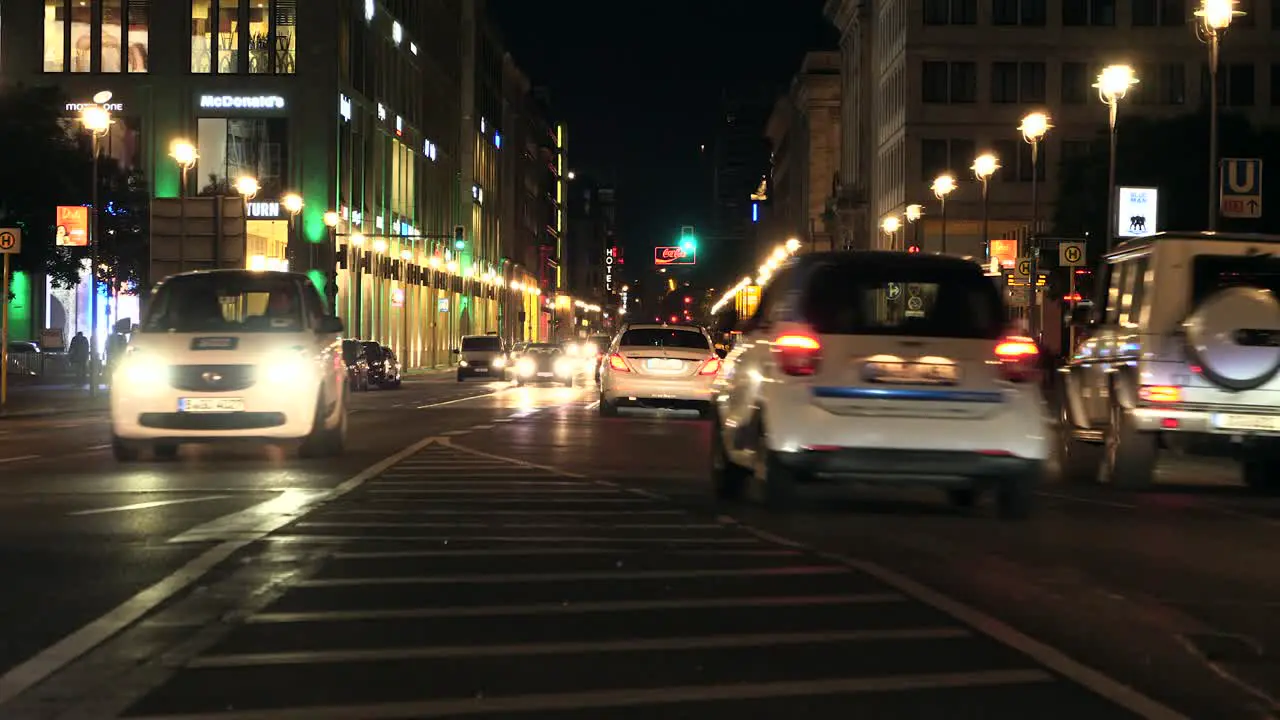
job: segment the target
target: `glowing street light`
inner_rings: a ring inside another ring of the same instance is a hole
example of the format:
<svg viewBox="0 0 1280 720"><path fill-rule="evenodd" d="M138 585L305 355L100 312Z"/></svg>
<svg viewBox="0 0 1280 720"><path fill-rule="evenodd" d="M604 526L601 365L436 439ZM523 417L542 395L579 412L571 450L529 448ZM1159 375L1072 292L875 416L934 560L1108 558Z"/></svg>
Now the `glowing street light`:
<svg viewBox="0 0 1280 720"><path fill-rule="evenodd" d="M992 175L1001 167L997 156L991 153L985 153L976 157L970 168L982 185L982 242L985 248L989 242L990 237L989 230L989 182Z"/></svg>
<svg viewBox="0 0 1280 720"><path fill-rule="evenodd" d="M323 217L324 224L330 228L336 228L340 221L340 215L335 211L327 211Z"/></svg>
<svg viewBox="0 0 1280 720"><path fill-rule="evenodd" d="M1037 309L1039 290L1034 279L1038 277L1038 272L1040 220L1038 188L1039 145L1052 125L1047 114L1040 112L1032 112L1024 117L1018 129L1026 142L1031 145L1031 154L1032 176L1031 180L1032 200L1032 223L1030 236L1031 250L1030 254L1031 269L1031 279L1029 325L1033 337L1038 337L1039 329L1039 317Z"/></svg>
<svg viewBox="0 0 1280 720"><path fill-rule="evenodd" d="M250 201L256 196L260 189L260 185L257 179L250 176L242 176L236 180L234 188L244 198L246 202Z"/></svg>
<svg viewBox="0 0 1280 720"><path fill-rule="evenodd" d="M197 148L189 141L182 139L172 141L169 155L176 162L180 169L180 196L184 198L187 194L187 184L189 171L194 168L199 158Z"/></svg>
<svg viewBox="0 0 1280 720"><path fill-rule="evenodd" d="M1197 19L1196 28L1198 37L1207 45L1209 53L1210 121L1209 155L1208 230L1216 230L1218 215L1217 199L1218 187L1218 103L1217 80L1221 39L1235 17L1244 15L1243 11L1235 10L1236 0L1202 0L1199 8L1194 14Z"/></svg>
<svg viewBox="0 0 1280 720"><path fill-rule="evenodd" d="M881 223L881 229L889 238L889 249L894 249L896 244L895 239L895 234L901 227L901 220L896 216L891 215L883 219Z"/></svg>
<svg viewBox="0 0 1280 720"><path fill-rule="evenodd" d="M801 241L796 238L791 238L786 241L785 246L788 253L795 253L801 248Z"/></svg>
<svg viewBox="0 0 1280 720"><path fill-rule="evenodd" d="M1109 164L1108 187L1108 221L1107 250L1111 248L1118 231L1117 222L1116 172L1117 138L1116 128L1119 102L1125 97L1129 89L1138 82L1132 67L1127 65L1111 65L1101 71L1093 87L1097 89L1101 100L1109 109Z"/></svg>
<svg viewBox="0 0 1280 720"><path fill-rule="evenodd" d="M281 204L290 215L297 215L304 208L304 201L297 193L288 193L281 200Z"/></svg>
<svg viewBox="0 0 1280 720"><path fill-rule="evenodd" d="M930 188L935 196L941 203L941 251L946 254L947 246L947 224L946 201L948 195L956 189L956 181L953 175L946 173L937 176L933 181Z"/></svg>
<svg viewBox="0 0 1280 720"><path fill-rule="evenodd" d="M92 214L90 236L90 326L91 348L89 370L89 391L91 397L96 397L98 390L100 357L98 335L98 284L100 272L98 257L100 223L99 202L99 174L100 140L109 130L112 123L111 113L104 105L112 99L110 91L103 91L96 94L93 99L95 104L84 108L80 116L80 121L85 130L90 133L92 146L91 205Z"/></svg>

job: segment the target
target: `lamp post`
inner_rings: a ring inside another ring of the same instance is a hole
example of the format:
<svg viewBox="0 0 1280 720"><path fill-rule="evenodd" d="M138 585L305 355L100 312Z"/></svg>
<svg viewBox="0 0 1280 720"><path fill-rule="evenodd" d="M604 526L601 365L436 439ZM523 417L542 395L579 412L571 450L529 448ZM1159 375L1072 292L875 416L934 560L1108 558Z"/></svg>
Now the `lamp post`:
<svg viewBox="0 0 1280 720"><path fill-rule="evenodd" d="M882 221L881 226L882 231L889 237L889 250L896 249L895 235L901 227L901 220L895 215L886 216Z"/></svg>
<svg viewBox="0 0 1280 720"><path fill-rule="evenodd" d="M1218 186L1218 94L1217 81L1219 62L1220 41L1234 18L1245 14L1235 9L1236 0L1201 0L1200 7L1194 14L1197 19L1195 27L1200 40L1207 45L1209 53L1208 61L1210 96L1209 109L1210 113L1208 183L1208 205L1207 226L1210 231L1216 230L1218 217L1217 196Z"/></svg>
<svg viewBox="0 0 1280 720"><path fill-rule="evenodd" d="M339 213L331 210L324 213L323 220L328 230L328 253L326 257L334 261L329 263L330 271L327 275L327 280L325 292L329 310L332 315L338 316L337 299L337 280L336 247L336 229L340 221Z"/></svg>
<svg viewBox="0 0 1280 720"><path fill-rule="evenodd" d="M186 224L186 199L188 192L187 182L190 170L194 168L199 158L196 147L189 141L179 138L171 143L169 156L174 159L180 169L180 230L181 236L178 243L178 268L179 272L183 271L185 263L185 246L187 233Z"/></svg>
<svg viewBox="0 0 1280 720"><path fill-rule="evenodd" d="M109 130L112 123L111 113L101 104L95 104L85 108L81 114L80 120L85 130L90 133L92 141L91 213L90 246L90 334L89 387L90 396L95 397L98 391L99 377L98 369L100 355L98 337L98 258L100 223L99 202L99 172L100 140ZM95 103L108 101L111 94L103 92L95 96ZM99 97L106 97L100 102Z"/></svg>
<svg viewBox="0 0 1280 720"><path fill-rule="evenodd" d="M931 185L931 189L935 196L941 202L941 251L946 254L947 248L947 196L956 189L956 179L950 174L945 173L936 177Z"/></svg>
<svg viewBox="0 0 1280 720"><path fill-rule="evenodd" d="M351 305L349 311L354 321L353 337L362 337L365 329L363 319L363 299L362 264L356 256L361 250L366 242L366 237L360 231L348 236L347 249L347 258L348 272L353 280L349 284L349 298Z"/></svg>
<svg viewBox="0 0 1280 720"><path fill-rule="evenodd" d="M260 189L259 183L257 179L250 176L241 176L236 181L234 186L236 190L242 197L244 203L243 208L244 219L246 223L246 242L247 240L247 231L248 203L256 196ZM215 238L215 267L219 267L221 259L220 243L218 238Z"/></svg>
<svg viewBox="0 0 1280 720"><path fill-rule="evenodd" d="M1097 89L1101 100L1109 109L1109 163L1108 186L1108 217L1107 250L1110 250L1118 233L1116 173L1117 151L1117 133L1116 129L1119 103L1125 96L1129 88L1138 82L1132 67L1127 65L1112 65L1103 69L1099 74L1093 87Z"/></svg>
<svg viewBox="0 0 1280 720"><path fill-rule="evenodd" d="M1032 200L1032 223L1029 241L1031 262L1029 283L1030 287L1030 303L1029 324L1033 338L1038 336L1040 325L1037 312L1039 291L1038 284L1038 262L1040 251L1039 242L1040 226L1038 183L1039 149L1040 143L1052 126L1048 116L1042 112L1032 112L1025 116L1018 128L1024 139L1031 147L1032 176L1031 180Z"/></svg>
<svg viewBox="0 0 1280 720"><path fill-rule="evenodd" d="M985 153L976 157L970 168L982 185L982 243L985 251L989 243L989 181L992 175L1001 167L998 160L997 156L991 153ZM986 253L984 258L990 254Z"/></svg>
<svg viewBox="0 0 1280 720"><path fill-rule="evenodd" d="M298 247L300 240L297 228L296 219L304 206L304 200L296 193L288 193L281 198L281 206L289 213L288 224L288 234L286 254L290 270L295 270L298 259ZM309 266L314 266L314 262L309 262ZM314 259L308 257L309 261Z"/></svg>
<svg viewBox="0 0 1280 720"><path fill-rule="evenodd" d="M920 221L923 215L923 206L920 204L909 204L905 210L905 217L913 232L913 243L918 249L922 249L920 240L921 230L921 225Z"/></svg>

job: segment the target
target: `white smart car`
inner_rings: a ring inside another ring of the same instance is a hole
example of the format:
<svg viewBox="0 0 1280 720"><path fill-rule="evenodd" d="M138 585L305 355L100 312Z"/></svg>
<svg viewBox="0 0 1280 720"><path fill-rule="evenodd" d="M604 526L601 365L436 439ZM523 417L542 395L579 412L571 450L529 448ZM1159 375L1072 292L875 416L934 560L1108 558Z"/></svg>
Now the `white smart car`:
<svg viewBox="0 0 1280 720"><path fill-rule="evenodd" d="M995 490L1001 516L1022 517L1029 513L1038 480L1050 451L1049 417L1036 380L1040 372L1038 348L1029 338L1007 336L1004 309L993 283L976 263L960 258L884 252L847 252L801 255L784 266L764 290L758 311L745 325L718 378L712 446L713 479L720 497L736 497L754 479L768 505L784 507L806 488L850 482L932 485L946 490L954 505L971 505L982 490Z"/></svg>
<svg viewBox="0 0 1280 720"><path fill-rule="evenodd" d="M709 335L698 326L633 324L626 327L619 335L601 363L599 386L599 414L608 417L615 416L620 406L695 410L705 417L710 414L713 381L722 364Z"/></svg>
<svg viewBox="0 0 1280 720"><path fill-rule="evenodd" d="M233 440L302 441L302 454L313 456L341 454L347 430L347 377L341 351L342 322L327 314L318 291L305 275L291 273L220 270L185 273L169 277L155 288L141 324L111 378L110 401L114 455L120 461L136 460L141 450L150 446L159 457L174 456L181 443Z"/></svg>

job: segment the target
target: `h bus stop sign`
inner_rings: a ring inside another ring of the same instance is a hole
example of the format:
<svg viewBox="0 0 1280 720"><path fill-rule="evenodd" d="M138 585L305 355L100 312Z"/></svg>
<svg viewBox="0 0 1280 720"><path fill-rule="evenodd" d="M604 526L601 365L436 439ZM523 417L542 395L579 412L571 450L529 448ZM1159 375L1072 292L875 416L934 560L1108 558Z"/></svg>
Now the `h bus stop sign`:
<svg viewBox="0 0 1280 720"><path fill-rule="evenodd" d="M21 251L21 229L17 228L0 228L0 254L19 254Z"/></svg>

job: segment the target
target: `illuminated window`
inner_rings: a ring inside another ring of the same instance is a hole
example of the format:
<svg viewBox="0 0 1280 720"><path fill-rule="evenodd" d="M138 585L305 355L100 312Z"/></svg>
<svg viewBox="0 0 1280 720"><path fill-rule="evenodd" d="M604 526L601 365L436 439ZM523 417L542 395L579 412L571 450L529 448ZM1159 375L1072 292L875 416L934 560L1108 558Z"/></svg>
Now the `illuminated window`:
<svg viewBox="0 0 1280 720"><path fill-rule="evenodd" d="M122 51L123 5L122 0L100 0L101 6L101 51L100 68L102 73L117 73L121 72Z"/></svg>
<svg viewBox="0 0 1280 720"><path fill-rule="evenodd" d="M127 13L125 21L127 25L127 45L126 49L127 71L131 73L145 73L149 71L149 20L150 0L127 0Z"/></svg>
<svg viewBox="0 0 1280 720"><path fill-rule="evenodd" d="M296 29L297 21L296 0L274 0L274 19L272 28L274 33L275 61L274 72L278 74L291 74L295 73L296 51Z"/></svg>
<svg viewBox="0 0 1280 720"><path fill-rule="evenodd" d="M191 73L207 74L212 72L212 67L214 48L212 41L212 24L211 20L212 6L211 0L192 0L190 19L191 19Z"/></svg>
<svg viewBox="0 0 1280 720"><path fill-rule="evenodd" d="M92 35L93 31L92 16L92 9L86 0L70 0L71 8L70 12L71 26L71 44L70 71L74 73L87 73L92 71L93 60L92 53Z"/></svg>
<svg viewBox="0 0 1280 720"><path fill-rule="evenodd" d="M294 74L296 62L296 0L191 0L192 46L192 72L202 74L214 73L223 74Z"/></svg>
<svg viewBox="0 0 1280 720"><path fill-rule="evenodd" d="M66 51L65 34L66 27L65 20L67 14L64 0L45 0L44 7L44 57L43 68L45 72L64 72L66 64L65 55Z"/></svg>
<svg viewBox="0 0 1280 720"><path fill-rule="evenodd" d="M240 12L240 0L217 0L217 74L234 74L238 72L241 47L240 36L242 32Z"/></svg>

